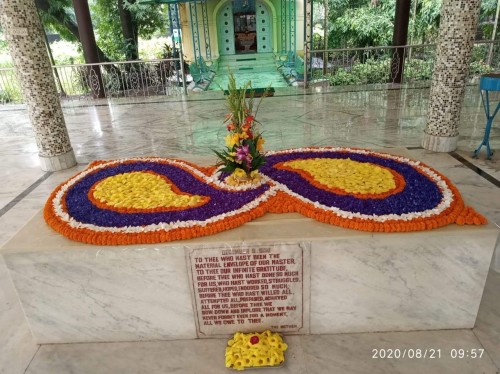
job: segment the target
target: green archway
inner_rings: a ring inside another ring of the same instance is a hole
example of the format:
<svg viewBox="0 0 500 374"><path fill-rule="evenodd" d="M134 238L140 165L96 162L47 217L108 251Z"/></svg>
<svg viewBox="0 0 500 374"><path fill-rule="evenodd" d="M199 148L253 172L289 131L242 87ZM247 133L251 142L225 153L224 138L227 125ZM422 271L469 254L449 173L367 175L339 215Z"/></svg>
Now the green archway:
<svg viewBox="0 0 500 374"><path fill-rule="evenodd" d="M233 8L233 1L228 1L219 3L214 12L217 28L217 33L218 49L219 55L231 55L239 53L268 53L273 52L276 47L275 23L276 21L274 5L268 0L255 0L254 6L247 12L243 12L238 7L236 3Z"/></svg>

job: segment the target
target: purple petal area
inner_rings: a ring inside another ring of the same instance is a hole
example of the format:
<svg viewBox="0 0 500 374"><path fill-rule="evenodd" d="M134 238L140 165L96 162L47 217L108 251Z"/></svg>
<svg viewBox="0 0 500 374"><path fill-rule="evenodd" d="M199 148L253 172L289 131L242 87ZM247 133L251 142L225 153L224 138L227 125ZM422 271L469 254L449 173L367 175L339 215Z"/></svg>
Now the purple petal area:
<svg viewBox="0 0 500 374"><path fill-rule="evenodd" d="M400 214L417 212L435 208L442 201L442 193L434 182L420 173L410 165L381 157L351 153L327 151L323 152L298 152L276 155L266 156L266 164L262 167L261 172L271 178L285 185L292 191L312 201L331 207L336 207L345 211L354 212L370 215ZM367 162L386 167L399 173L405 178L406 186L403 191L383 199L360 199L354 196L337 194L314 187L296 172L278 169L274 167L277 163L299 159L308 159L311 158L321 158L350 159L354 161Z"/></svg>
<svg viewBox="0 0 500 374"><path fill-rule="evenodd" d="M252 190L236 192L218 190L199 180L188 172L176 166L151 162L135 162L108 167L87 176L73 186L66 195L66 202L68 213L76 220L85 223L89 223L100 226L111 227L138 226L192 220L205 220L211 217L236 210L255 199L267 190L270 186L264 185ZM179 211L144 213L121 213L96 207L88 199L88 192L95 183L105 178L119 174L136 171L151 171L166 177L171 181L183 192L210 197L210 201L202 206Z"/></svg>

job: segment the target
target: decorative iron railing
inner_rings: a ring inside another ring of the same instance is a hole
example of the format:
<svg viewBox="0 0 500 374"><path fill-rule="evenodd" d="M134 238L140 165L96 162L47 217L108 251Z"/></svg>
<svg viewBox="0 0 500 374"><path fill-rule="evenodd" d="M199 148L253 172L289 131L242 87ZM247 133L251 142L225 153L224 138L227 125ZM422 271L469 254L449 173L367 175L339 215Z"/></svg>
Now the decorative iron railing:
<svg viewBox="0 0 500 374"><path fill-rule="evenodd" d="M92 64L68 65L58 65L53 67L54 75L57 87L63 102L77 100L92 100L98 98L138 97L159 96L157 95L173 96L185 93L186 81L180 59L164 59L162 60L115 62ZM0 103L15 102L22 102L21 89L13 68L0 69Z"/></svg>
<svg viewBox="0 0 500 374"><path fill-rule="evenodd" d="M54 66L54 76L63 102L89 100L101 97L109 98L126 97L145 97L161 95L171 96L186 93L186 80L181 67L181 59L177 59L142 61L112 62L108 63ZM305 66L301 68L305 81L319 80L333 86L342 85L384 83L395 83L400 64L404 61L401 83L431 82L436 50L436 44L421 45L372 47L310 51L310 61L304 61ZM482 74L500 69L500 41L477 41L474 46L470 67L469 80L473 82ZM0 104L12 102L22 102L21 89L13 68L0 68ZM299 69L291 64L284 71L291 75Z"/></svg>
<svg viewBox="0 0 500 374"><path fill-rule="evenodd" d="M22 102L21 88L15 72L15 68L0 68L0 104L15 102Z"/></svg>
<svg viewBox="0 0 500 374"><path fill-rule="evenodd" d="M314 50L310 52L311 60L307 61L309 74L306 79L321 79L329 81L329 85L344 85L382 83L410 83L431 80L436 52L436 44L428 44L424 45L391 46L322 50ZM469 80L474 81L482 74L500 69L500 41L476 41L474 47L470 67ZM401 80L397 79L400 66L404 62Z"/></svg>

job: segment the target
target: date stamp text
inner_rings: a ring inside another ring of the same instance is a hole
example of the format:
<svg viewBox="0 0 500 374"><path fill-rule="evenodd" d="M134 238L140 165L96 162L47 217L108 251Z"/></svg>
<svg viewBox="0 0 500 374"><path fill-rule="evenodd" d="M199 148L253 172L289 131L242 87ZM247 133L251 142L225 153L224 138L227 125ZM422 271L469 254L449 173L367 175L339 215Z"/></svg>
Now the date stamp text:
<svg viewBox="0 0 500 374"><path fill-rule="evenodd" d="M481 359L484 353L484 349L480 348L473 348L469 349L461 348L444 349L438 348L374 348L372 351L372 358L375 359L438 359L448 357L455 359Z"/></svg>

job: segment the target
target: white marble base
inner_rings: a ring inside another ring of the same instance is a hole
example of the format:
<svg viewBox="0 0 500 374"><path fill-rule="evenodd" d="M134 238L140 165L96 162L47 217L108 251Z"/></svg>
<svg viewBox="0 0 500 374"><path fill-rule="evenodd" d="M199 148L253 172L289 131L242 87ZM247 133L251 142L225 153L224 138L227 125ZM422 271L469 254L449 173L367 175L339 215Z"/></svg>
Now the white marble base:
<svg viewBox="0 0 500 374"><path fill-rule="evenodd" d="M296 214L277 215L269 214L237 229L193 240L155 245L104 247L86 245L65 239L46 226L39 213L3 248L4 257L19 295L37 343L187 339L196 337L196 328L187 273L187 266L184 250L185 246L213 243L230 245L255 242L292 242L310 243L311 250L310 263L311 287L309 307L304 307L304 318L310 320L310 333L392 331L462 328L471 328L474 324L498 232L493 226L469 227L450 226L436 230L413 233L375 234L343 229L320 223Z"/></svg>
<svg viewBox="0 0 500 374"><path fill-rule="evenodd" d="M431 135L424 132L421 145L425 149L436 152L449 152L453 151L457 149L458 141L459 136L448 137Z"/></svg>
<svg viewBox="0 0 500 374"><path fill-rule="evenodd" d="M89 246L85 248L74 248L58 251L25 253L21 255L6 255L6 260L20 296L34 335L39 343L160 340L196 338L196 334L183 250L179 247L158 249L150 247L118 248Z"/></svg>
<svg viewBox="0 0 500 374"><path fill-rule="evenodd" d="M19 374L23 373L37 351L38 347L34 340L25 317L15 290L9 277L8 271L2 258L0 255L0 332L0 374Z"/></svg>
<svg viewBox="0 0 500 374"><path fill-rule="evenodd" d="M500 239L498 242L497 240L495 251L493 257L493 259L491 264L491 268L498 273L500 273Z"/></svg>
<svg viewBox="0 0 500 374"><path fill-rule="evenodd" d="M44 171L58 171L70 168L76 165L77 163L73 149L70 151L61 155L49 157L39 155L41 169Z"/></svg>
<svg viewBox="0 0 500 374"><path fill-rule="evenodd" d="M311 333L338 333L472 328L475 322L496 238L496 230L461 228L439 234L435 232L388 235L387 234L317 243L312 247L311 290Z"/></svg>

